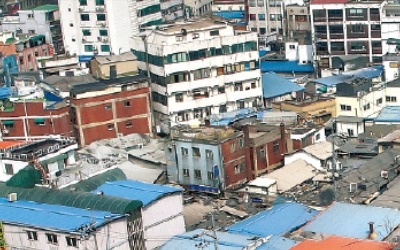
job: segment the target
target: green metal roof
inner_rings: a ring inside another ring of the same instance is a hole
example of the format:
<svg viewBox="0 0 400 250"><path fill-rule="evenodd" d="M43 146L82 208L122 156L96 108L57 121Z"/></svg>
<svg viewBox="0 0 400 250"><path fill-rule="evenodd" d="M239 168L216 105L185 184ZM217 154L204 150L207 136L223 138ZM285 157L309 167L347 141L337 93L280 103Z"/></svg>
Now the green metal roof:
<svg viewBox="0 0 400 250"><path fill-rule="evenodd" d="M41 173L31 165L28 165L28 166L23 169L22 169L12 176L6 183L7 186L17 187L26 188L31 188L35 187L35 184L41 184Z"/></svg>
<svg viewBox="0 0 400 250"><path fill-rule="evenodd" d="M50 12L55 11L59 9L59 6L57 5L52 5L48 4L50 5L44 5L33 8L32 10L39 11L46 11Z"/></svg>
<svg viewBox="0 0 400 250"><path fill-rule="evenodd" d="M89 209L101 211L107 211L118 214L130 214L137 217L140 213L140 209L143 205L141 201L135 200L131 200L115 197L103 195L99 195L91 193L62 190L58 190L38 187L30 188L15 187L9 186L4 183L0 183L0 197L7 197L8 194L13 193L17 193L18 199L25 200L34 201L43 203L54 204L85 209Z"/></svg>
<svg viewBox="0 0 400 250"><path fill-rule="evenodd" d="M109 181L126 180L127 178L123 171L119 168L115 168L98 175L89 178L83 181L81 181L76 184L68 186L68 190L69 189L73 188L75 191L88 192L95 190L100 186Z"/></svg>

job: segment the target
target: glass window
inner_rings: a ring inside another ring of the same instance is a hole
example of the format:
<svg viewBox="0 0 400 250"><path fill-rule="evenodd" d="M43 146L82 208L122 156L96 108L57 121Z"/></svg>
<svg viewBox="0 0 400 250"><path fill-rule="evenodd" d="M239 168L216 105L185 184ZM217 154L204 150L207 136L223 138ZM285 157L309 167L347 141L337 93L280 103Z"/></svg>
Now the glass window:
<svg viewBox="0 0 400 250"><path fill-rule="evenodd" d="M82 30L83 36L90 36L91 35L91 31L88 29L84 29Z"/></svg>
<svg viewBox="0 0 400 250"><path fill-rule="evenodd" d="M29 240L36 240L34 241L38 240L37 233L36 231L27 231L27 235Z"/></svg>
<svg viewBox="0 0 400 250"><path fill-rule="evenodd" d="M265 14L259 14L258 17L259 20L265 20Z"/></svg>
<svg viewBox="0 0 400 250"><path fill-rule="evenodd" d="M196 170L198 169L194 170L194 177L198 179L201 179L202 175L201 174L201 170Z"/></svg>
<svg viewBox="0 0 400 250"><path fill-rule="evenodd" d="M99 35L102 36L108 36L108 30L102 29L100 30L99 31Z"/></svg>
<svg viewBox="0 0 400 250"><path fill-rule="evenodd" d="M93 45L84 45L84 51L87 52L93 52Z"/></svg>
<svg viewBox="0 0 400 250"><path fill-rule="evenodd" d="M89 14L82 14L80 15L81 17L81 21L90 21Z"/></svg>
<svg viewBox="0 0 400 250"><path fill-rule="evenodd" d="M80 4L80 5L85 6L87 5L87 0L79 0Z"/></svg>
<svg viewBox="0 0 400 250"><path fill-rule="evenodd" d="M108 45L101 45L101 51L104 52L110 52L110 46Z"/></svg>
<svg viewBox="0 0 400 250"><path fill-rule="evenodd" d="M106 19L106 15L104 14L97 14L97 21L105 21Z"/></svg>
<svg viewBox="0 0 400 250"><path fill-rule="evenodd" d="M9 175L13 175L14 173L13 169L13 165L11 164L4 163L6 164L4 164L5 166L6 174Z"/></svg>
<svg viewBox="0 0 400 250"><path fill-rule="evenodd" d="M104 0L96 0L96 6L103 5L104 5Z"/></svg>

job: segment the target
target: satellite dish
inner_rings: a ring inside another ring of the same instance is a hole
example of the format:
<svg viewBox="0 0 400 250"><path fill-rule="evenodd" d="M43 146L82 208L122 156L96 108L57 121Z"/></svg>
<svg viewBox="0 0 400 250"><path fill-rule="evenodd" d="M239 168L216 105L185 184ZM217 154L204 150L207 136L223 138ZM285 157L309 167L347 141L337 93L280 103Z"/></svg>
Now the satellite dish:
<svg viewBox="0 0 400 250"><path fill-rule="evenodd" d="M182 36L186 36L187 34L187 30L185 29L181 29L181 34Z"/></svg>

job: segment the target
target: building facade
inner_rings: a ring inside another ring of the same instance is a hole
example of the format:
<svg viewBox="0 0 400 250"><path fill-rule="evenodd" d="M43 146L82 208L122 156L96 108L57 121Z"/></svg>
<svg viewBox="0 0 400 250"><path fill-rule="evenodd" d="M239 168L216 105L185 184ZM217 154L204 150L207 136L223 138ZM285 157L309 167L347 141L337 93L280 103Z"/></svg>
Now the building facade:
<svg viewBox="0 0 400 250"><path fill-rule="evenodd" d="M250 107L257 107L262 99L262 94L258 61L257 40L257 34L249 32L236 34L232 26L207 20L197 22L177 23L170 26L160 27L148 34L146 39L133 39L132 47L138 58L138 67L145 75L148 65L152 81L152 97L156 120L168 122L181 122L195 119L202 120L205 116ZM146 64L146 53L147 49L149 57L149 65Z"/></svg>
<svg viewBox="0 0 400 250"><path fill-rule="evenodd" d="M184 186L188 190L213 193L218 193L230 188L236 187L252 179L250 160L245 142L244 136L242 132L236 132L230 129L205 128L201 131L187 130L175 130L171 131L171 139L170 143L166 145L167 166L168 176L170 180Z"/></svg>
<svg viewBox="0 0 400 250"><path fill-rule="evenodd" d="M57 5L43 5L37 7L30 10L18 10L18 16L9 15L11 16L5 16L2 22L3 30L16 32L16 34L35 34L44 35L48 43L53 45L56 53L64 53L64 47L62 37L60 22L60 14Z"/></svg>
<svg viewBox="0 0 400 250"><path fill-rule="evenodd" d="M96 55L102 55L119 54L130 50L129 42L129 38L138 34L145 27L162 23L161 6L159 0L149 1L137 1L121 0L117 1L109 0L82 0L78 1L59 1L59 5L61 16L61 24L64 38L65 50L70 54L74 54L81 56L81 60L89 60ZM163 4L174 3L177 1L163 1Z"/></svg>
<svg viewBox="0 0 400 250"><path fill-rule="evenodd" d="M320 69L331 68L336 63L332 60L336 57L352 56L353 58L356 56L365 57L369 63L382 63L381 6L382 2L374 1L349 2L346 0L333 0L328 2L319 0L315 0L310 3L311 19L311 26L315 55L314 59Z"/></svg>
<svg viewBox="0 0 400 250"><path fill-rule="evenodd" d="M123 135L134 133L144 133L149 134L152 130L152 122L150 105L150 90L147 78L138 76L124 77L106 80L100 80L96 82L76 85L72 87L70 96L71 118L76 136L81 146L87 145L96 140L102 139L113 138Z"/></svg>
<svg viewBox="0 0 400 250"><path fill-rule="evenodd" d="M171 22L178 19L182 18L184 15L184 0L160 0L160 9L162 17L162 21L165 22Z"/></svg>
<svg viewBox="0 0 400 250"><path fill-rule="evenodd" d="M190 16L199 17L197 16L202 16L208 13L211 13L212 10L213 0L204 0L200 1L196 0L184 0L185 10L186 11L188 7L189 14ZM183 13L186 15L187 15L187 13Z"/></svg>
<svg viewBox="0 0 400 250"><path fill-rule="evenodd" d="M212 7L212 14L220 17L229 22L234 24L236 29L241 30L247 30L248 24L248 6L246 0L213 0Z"/></svg>
<svg viewBox="0 0 400 250"><path fill-rule="evenodd" d="M52 135L56 135L73 136L73 132L71 120L69 112L69 108L65 105L60 104L55 106L48 106L43 100L37 99L39 100L25 100L15 101L3 100L1 108L0 117L2 136L3 139L19 140L48 138Z"/></svg>

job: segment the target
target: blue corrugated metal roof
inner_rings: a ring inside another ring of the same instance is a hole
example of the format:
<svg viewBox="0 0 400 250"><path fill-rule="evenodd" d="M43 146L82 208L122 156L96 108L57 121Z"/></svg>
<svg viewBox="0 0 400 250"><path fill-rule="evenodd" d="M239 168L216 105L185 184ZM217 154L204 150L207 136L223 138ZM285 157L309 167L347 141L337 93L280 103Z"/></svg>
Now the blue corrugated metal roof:
<svg viewBox="0 0 400 250"><path fill-rule="evenodd" d="M367 78L372 79L381 76L381 75L383 71L383 66L372 66L374 67L370 67L356 70L352 71L342 72L342 74L325 77L312 80L312 81L320 84L326 86L334 86L345 81L346 80L353 78Z"/></svg>
<svg viewBox="0 0 400 250"><path fill-rule="evenodd" d="M289 249L298 243L299 242L286 238L277 236L273 236L267 241L255 249L258 250L287 250Z"/></svg>
<svg viewBox="0 0 400 250"><path fill-rule="evenodd" d="M240 109L233 111L222 113L216 115L212 115L210 118L210 124L213 126L225 126L230 124L240 119L244 119L245 118L254 116L255 117L257 116L257 112L258 111L253 108L243 108L245 109Z"/></svg>
<svg viewBox="0 0 400 250"><path fill-rule="evenodd" d="M9 87L4 87L0 88L0 99L4 99L9 98L11 94L10 89Z"/></svg>
<svg viewBox="0 0 400 250"><path fill-rule="evenodd" d="M20 200L11 202L4 198L0 198L0 221L6 223L23 225L46 229L51 229L68 232L78 232L78 229L83 225L88 225L94 221L96 228L105 224L107 220L117 219L123 217L122 215L117 215L107 212L81 209L57 205L53 205L28 201L24 201Z"/></svg>
<svg viewBox="0 0 400 250"><path fill-rule="evenodd" d="M389 122L400 123L400 106L387 106L383 108L382 108L378 115L376 117L368 119L368 120L372 120L375 122Z"/></svg>
<svg viewBox="0 0 400 250"><path fill-rule="evenodd" d="M166 195L184 191L181 189L163 185L151 184L136 181L128 180L119 180L121 181L107 182L99 187L91 193L103 192L105 196L106 195L118 197L126 199L134 200L138 200L142 202L144 207Z"/></svg>
<svg viewBox="0 0 400 250"><path fill-rule="evenodd" d="M219 11L217 12L213 12L213 14L219 16L223 18L230 19L243 19L245 16L245 12L243 11Z"/></svg>
<svg viewBox="0 0 400 250"><path fill-rule="evenodd" d="M304 88L289 80L285 78L274 73L266 73L262 75L262 77L263 97L266 98L271 98L280 96L304 90Z"/></svg>
<svg viewBox="0 0 400 250"><path fill-rule="evenodd" d="M317 211L296 202L288 202L286 203L278 204L270 209L259 213L247 219L228 227L228 231L234 233L238 233L251 236L265 237L271 235L275 235L279 236L285 233L296 229L303 225L314 217L317 213Z"/></svg>
<svg viewBox="0 0 400 250"><path fill-rule="evenodd" d="M382 75L384 68L383 66L374 66L372 67L364 68L351 71L346 71L341 74L352 75L359 77L370 78L370 79L374 78L379 77Z"/></svg>
<svg viewBox="0 0 400 250"><path fill-rule="evenodd" d="M260 65L261 72L275 72L279 73L288 72L293 73L291 72L298 73L310 73L314 72L314 69L312 64L300 64L296 61L286 61L273 60L269 61L261 61L261 67Z"/></svg>
<svg viewBox="0 0 400 250"><path fill-rule="evenodd" d="M362 239L366 239L369 234L369 222L374 222L374 231L376 232L376 236L375 240L382 240L389 235L390 231L395 229L387 230L391 225L396 226L400 224L400 212L398 209L378 207L354 204L350 204L337 202L319 215L316 219L304 227L302 231L314 232L318 234L322 234L342 236Z"/></svg>
<svg viewBox="0 0 400 250"><path fill-rule="evenodd" d="M201 229L196 229L196 230L177 235L170 239L167 243L163 245L160 249L164 250L173 249L199 249L199 243L204 241L202 249L208 249L212 250L215 249L213 244L215 239L206 235L213 235L213 231L208 231ZM237 249L243 249L255 242L246 236L238 234L234 234L227 232L221 232L217 231L218 249L230 250Z"/></svg>

